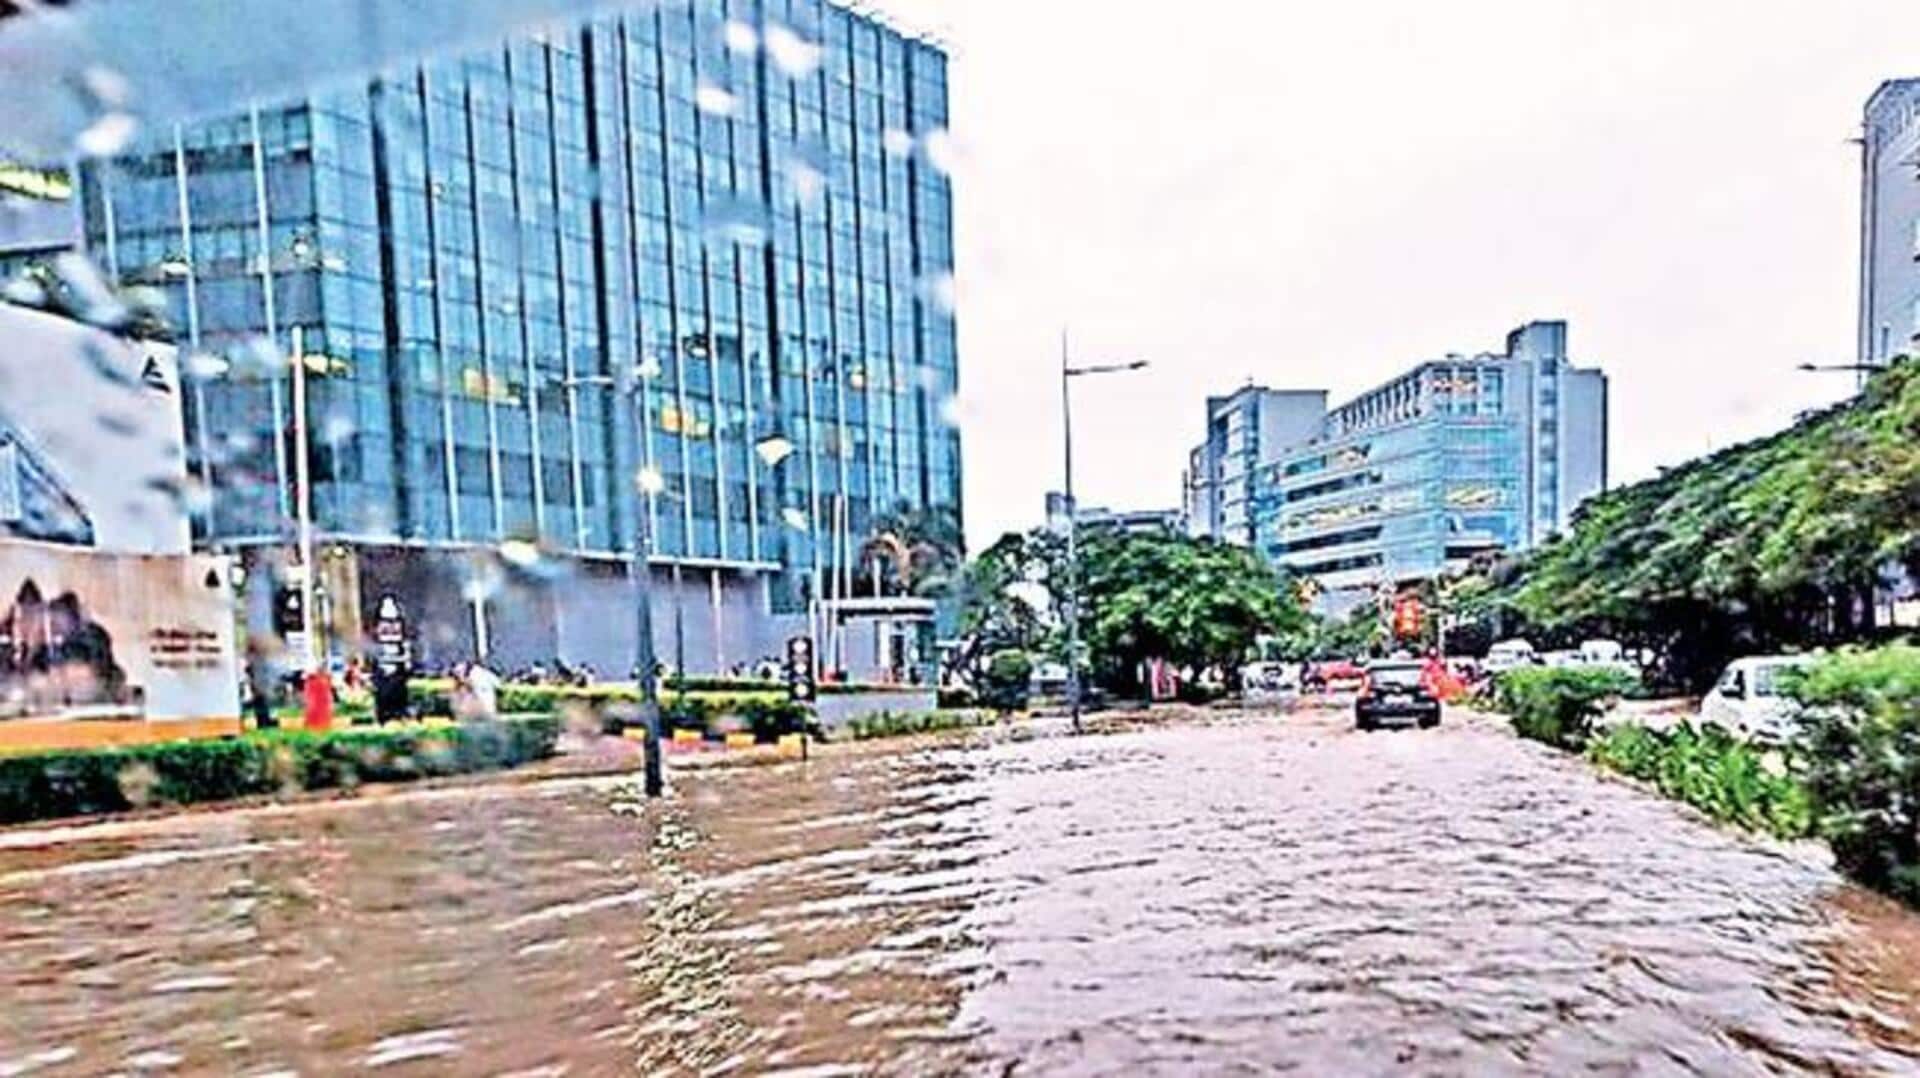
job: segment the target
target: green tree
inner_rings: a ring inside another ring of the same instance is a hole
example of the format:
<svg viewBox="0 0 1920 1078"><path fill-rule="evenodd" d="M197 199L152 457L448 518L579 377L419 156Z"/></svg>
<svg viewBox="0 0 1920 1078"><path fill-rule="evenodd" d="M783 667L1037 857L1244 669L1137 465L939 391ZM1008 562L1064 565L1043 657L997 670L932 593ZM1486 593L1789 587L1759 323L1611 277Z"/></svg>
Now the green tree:
<svg viewBox="0 0 1920 1078"><path fill-rule="evenodd" d="M880 561L883 591L890 594L930 598L945 598L957 584L964 560L963 538L957 513L949 506L915 507L903 502L875 520L862 554Z"/></svg>
<svg viewBox="0 0 1920 1078"><path fill-rule="evenodd" d="M1111 529L1090 532L1081 546L1082 633L1096 678L1122 689L1136 688L1141 663L1158 658L1195 670L1220 670L1230 681L1261 635L1289 635L1307 630L1308 619L1287 579L1255 554L1243 548L1172 534L1130 534Z"/></svg>

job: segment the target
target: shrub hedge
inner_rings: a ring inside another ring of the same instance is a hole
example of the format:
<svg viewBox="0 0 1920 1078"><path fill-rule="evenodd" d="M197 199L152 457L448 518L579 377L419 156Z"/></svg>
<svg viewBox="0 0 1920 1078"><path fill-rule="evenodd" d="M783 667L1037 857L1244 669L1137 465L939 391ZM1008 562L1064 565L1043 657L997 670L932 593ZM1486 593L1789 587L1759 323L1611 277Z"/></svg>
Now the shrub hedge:
<svg viewBox="0 0 1920 1078"><path fill-rule="evenodd" d="M265 731L227 739L172 742L141 746L0 757L0 822L8 823L119 811L159 804L188 804L294 791L350 787L363 782L389 782L508 768L551 756L561 727L557 716L535 716L480 723L418 724L324 732Z"/></svg>
<svg viewBox="0 0 1920 1078"><path fill-rule="evenodd" d="M928 712L912 713L881 712L861 718L852 719L843 727L851 740L867 740L965 728L985 724L992 721L991 714L983 711L942 709Z"/></svg>
<svg viewBox="0 0 1920 1078"><path fill-rule="evenodd" d="M1718 820L1788 838L1801 838L1813 833L1814 807L1808 789L1793 776L1785 753L1749 743L1716 727L1697 728L1685 724L1664 732L1624 723L1594 739L1588 749L1589 758L1613 770L1653 784L1665 795L1688 803Z"/></svg>
<svg viewBox="0 0 1920 1078"><path fill-rule="evenodd" d="M1593 734L1593 722L1617 699L1633 690L1636 679L1623 671L1600 667L1522 667L1502 673L1494 684L1494 706L1509 716L1517 734L1570 751L1584 751Z"/></svg>
<svg viewBox="0 0 1920 1078"><path fill-rule="evenodd" d="M1839 869L1857 880L1920 906L1920 646L1897 644L1873 650L1845 650L1827 655L1787 679L1784 690L1803 708L1801 730L1795 742L1797 768L1812 796L1821 831L1833 849Z"/></svg>

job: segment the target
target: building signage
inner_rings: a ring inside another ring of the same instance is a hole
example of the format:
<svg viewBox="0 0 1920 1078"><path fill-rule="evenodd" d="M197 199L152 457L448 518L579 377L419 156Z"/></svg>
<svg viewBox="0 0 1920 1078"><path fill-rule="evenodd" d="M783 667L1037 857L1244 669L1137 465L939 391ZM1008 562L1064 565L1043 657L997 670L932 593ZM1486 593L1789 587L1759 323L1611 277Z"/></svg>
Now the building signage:
<svg viewBox="0 0 1920 1078"><path fill-rule="evenodd" d="M228 718L239 714L231 600L222 573L223 559L207 556L150 556L103 553L89 549L0 539L0 718L120 715L155 719Z"/></svg>

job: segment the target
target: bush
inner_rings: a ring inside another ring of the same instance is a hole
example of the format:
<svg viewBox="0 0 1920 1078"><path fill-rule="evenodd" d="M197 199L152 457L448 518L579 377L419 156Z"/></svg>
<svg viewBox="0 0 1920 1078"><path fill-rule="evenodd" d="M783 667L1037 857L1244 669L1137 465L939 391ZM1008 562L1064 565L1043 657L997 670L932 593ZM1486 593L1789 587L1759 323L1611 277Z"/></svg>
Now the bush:
<svg viewBox="0 0 1920 1078"><path fill-rule="evenodd" d="M964 728L983 724L990 720L986 713L975 710L950 710L945 708L931 712L917 713L881 712L851 720L844 726L848 737L854 740L865 740L909 735Z"/></svg>
<svg viewBox="0 0 1920 1078"><path fill-rule="evenodd" d="M1596 667L1523 667L1500 674L1494 689L1494 706L1509 716L1518 734L1570 751L1583 751L1591 738L1593 721L1605 712L1612 702L1631 690L1635 680L1623 671Z"/></svg>
<svg viewBox="0 0 1920 1078"><path fill-rule="evenodd" d="M1025 651L1015 649L1006 649L992 654L989 658L979 694L981 703L1003 714L1024 709L1028 704L1033 663Z"/></svg>
<svg viewBox="0 0 1920 1078"><path fill-rule="evenodd" d="M1804 837L1812 832L1815 811L1808 789L1792 776L1784 753L1744 741L1716 727L1698 729L1686 724L1664 733L1625 723L1594 739L1588 750L1590 758L1604 766L1657 786L1663 794L1694 806L1715 819L1787 838Z"/></svg>
<svg viewBox="0 0 1920 1078"><path fill-rule="evenodd" d="M937 707L943 710L956 709L966 709L975 707L979 702L974 691L966 686L957 685L940 688L937 693Z"/></svg>
<svg viewBox="0 0 1920 1078"><path fill-rule="evenodd" d="M141 746L0 757L0 822L9 823L125 810L155 804L188 804L283 792L290 789L322 789L500 769L552 756L561 722L551 715L453 726L416 724L334 732L266 731L228 739L173 742Z"/></svg>
<svg viewBox="0 0 1920 1078"><path fill-rule="evenodd" d="M1825 656L1786 680L1785 691L1806 709L1796 747L1798 765L1839 868L1853 878L1920 906L1920 646L1897 644L1873 650L1847 650Z"/></svg>

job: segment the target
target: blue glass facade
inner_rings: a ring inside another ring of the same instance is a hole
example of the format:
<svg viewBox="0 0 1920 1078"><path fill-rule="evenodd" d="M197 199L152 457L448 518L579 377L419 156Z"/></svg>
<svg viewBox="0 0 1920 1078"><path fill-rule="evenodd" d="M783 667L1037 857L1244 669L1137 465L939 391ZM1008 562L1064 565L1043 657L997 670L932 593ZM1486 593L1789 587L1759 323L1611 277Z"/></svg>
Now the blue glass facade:
<svg viewBox="0 0 1920 1078"><path fill-rule="evenodd" d="M1598 371L1572 368L1566 361L1564 323L1533 323L1509 335L1507 352L1429 362L1323 415L1314 434L1276 454L1254 471L1252 514L1256 549L1291 573L1316 578L1327 591L1352 593L1438 574L1487 551L1524 549L1564 526L1578 502L1605 487L1605 377Z"/></svg>
<svg viewBox="0 0 1920 1078"><path fill-rule="evenodd" d="M289 103L172 131L124 158L87 167L81 187L90 249L119 280L161 289L186 346L231 357L231 370L197 389L188 440L201 430L215 497L209 537L230 542L281 542L290 516L293 443L286 362L298 326L308 356L316 521L333 542L461 546L527 538L588 557L630 551L636 523L629 476L646 469L663 481L647 503L657 554L676 562L774 573L773 609L801 609L816 580L855 558L872 519L899 506L960 508L959 433L943 420L958 383L951 284L951 190L936 149L947 125L946 58L939 48L817 0L703 0L610 16ZM633 443L613 381L638 370L638 445ZM772 464L754 445L777 434L795 450Z"/></svg>

